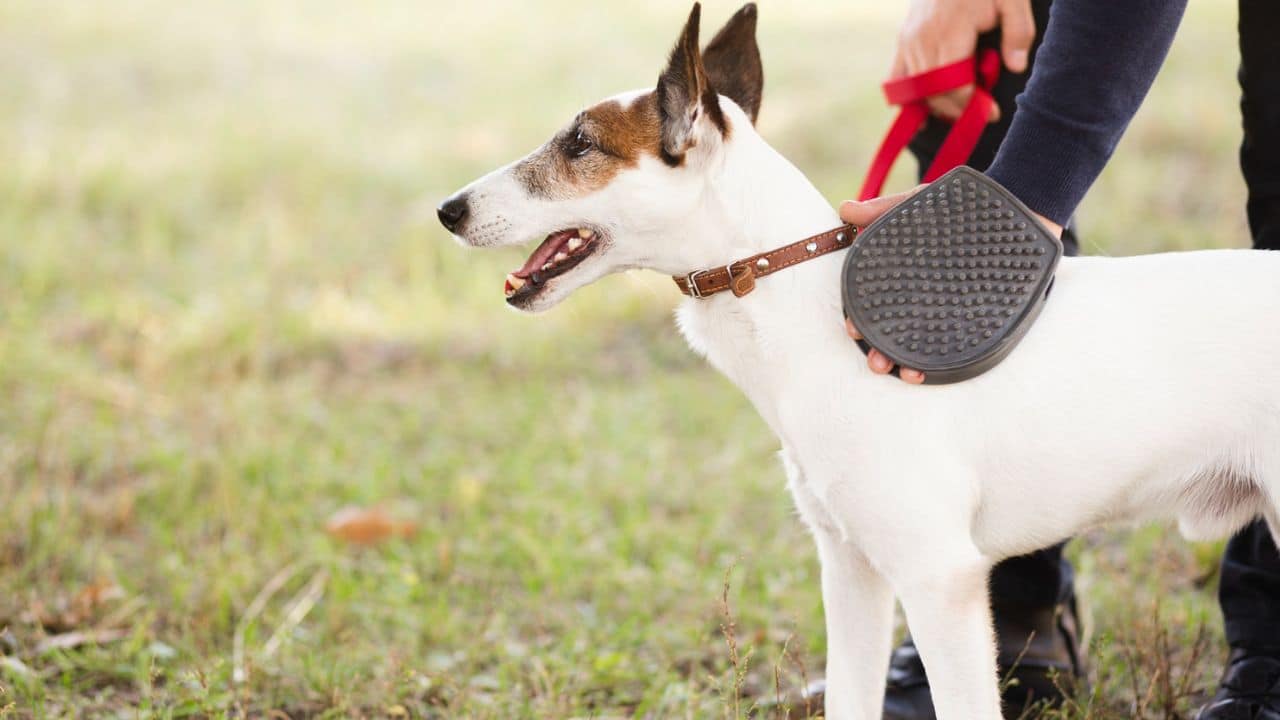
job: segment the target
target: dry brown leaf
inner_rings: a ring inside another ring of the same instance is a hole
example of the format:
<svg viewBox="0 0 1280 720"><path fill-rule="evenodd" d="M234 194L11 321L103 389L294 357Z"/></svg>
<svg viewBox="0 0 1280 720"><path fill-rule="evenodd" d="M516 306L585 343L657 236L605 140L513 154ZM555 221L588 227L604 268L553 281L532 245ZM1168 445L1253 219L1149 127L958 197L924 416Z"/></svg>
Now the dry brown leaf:
<svg viewBox="0 0 1280 720"><path fill-rule="evenodd" d="M417 529L415 523L395 518L380 507L364 508L354 506L347 506L334 513L327 522L325 528L329 535L349 543L361 545L374 545L395 537L405 538L414 534Z"/></svg>
<svg viewBox="0 0 1280 720"><path fill-rule="evenodd" d="M73 607L83 617L90 617L108 601L124 598L124 591L111 580L100 579L82 588L73 601Z"/></svg>
<svg viewBox="0 0 1280 720"><path fill-rule="evenodd" d="M37 623L50 633L64 633L94 622L100 611L111 601L125 597L123 590L111 580L99 579L84 587L71 598L61 593L51 598L32 597L26 618Z"/></svg>

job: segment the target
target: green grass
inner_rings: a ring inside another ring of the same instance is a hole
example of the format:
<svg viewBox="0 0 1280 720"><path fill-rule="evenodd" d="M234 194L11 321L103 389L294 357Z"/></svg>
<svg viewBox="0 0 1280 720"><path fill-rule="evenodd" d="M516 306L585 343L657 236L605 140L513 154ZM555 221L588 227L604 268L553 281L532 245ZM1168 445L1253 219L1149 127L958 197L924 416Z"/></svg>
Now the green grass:
<svg viewBox="0 0 1280 720"><path fill-rule="evenodd" d="M677 296L664 277L612 277L536 320L503 310L500 279L521 252L464 253L434 225L433 204L455 187L535 146L586 102L654 80L687 8L685 1L622 5L555 0L513 10L502 2L78 2L6 1L0 12L0 717L264 715L517 718L730 717L820 674L824 644L816 559L771 459L777 444L735 389L687 353L668 320ZM1154 94L1080 215L1088 251L1115 254L1247 243L1235 161L1234 4L1197 2ZM1218 547L1186 545L1161 528L1099 534L1073 545L1093 619L1094 707L1071 718L1183 717L1211 685L1222 655L1212 581ZM761 129L836 201L852 193L890 116L878 97L899 11L847 0L765 5L761 40L769 79ZM337 508L379 505L419 526L414 536L362 549L331 539L323 524ZM1190 678L1189 692L1166 690L1172 711L1140 698L1167 676ZM48 649L49 637L109 631L103 642ZM724 637L726 580L739 667ZM235 683L237 635L246 682ZM709 24L733 9L713 2Z"/></svg>

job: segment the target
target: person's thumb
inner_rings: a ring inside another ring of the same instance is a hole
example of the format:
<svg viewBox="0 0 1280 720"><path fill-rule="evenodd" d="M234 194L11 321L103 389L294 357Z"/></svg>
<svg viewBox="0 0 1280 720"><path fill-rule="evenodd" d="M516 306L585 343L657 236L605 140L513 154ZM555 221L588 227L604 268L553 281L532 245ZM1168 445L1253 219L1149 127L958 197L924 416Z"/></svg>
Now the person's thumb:
<svg viewBox="0 0 1280 720"><path fill-rule="evenodd" d="M1029 52L1036 35L1036 27L1029 0L999 0L999 8L1002 43L1001 52L1005 66L1014 73L1023 73L1029 66Z"/></svg>
<svg viewBox="0 0 1280 720"><path fill-rule="evenodd" d="M913 189L895 194L883 196L864 201L846 201L840 205L839 214L842 221L857 227L864 227L873 222L890 209L921 190L926 185L919 185Z"/></svg>

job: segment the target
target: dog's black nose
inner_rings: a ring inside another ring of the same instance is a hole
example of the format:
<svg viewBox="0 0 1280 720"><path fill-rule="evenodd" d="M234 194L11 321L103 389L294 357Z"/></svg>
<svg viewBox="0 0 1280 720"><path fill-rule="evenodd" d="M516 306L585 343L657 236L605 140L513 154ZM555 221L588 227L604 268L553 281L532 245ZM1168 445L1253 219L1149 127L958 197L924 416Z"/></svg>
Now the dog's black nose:
<svg viewBox="0 0 1280 720"><path fill-rule="evenodd" d="M437 210L438 217L443 226L451 232L456 231L466 218L469 210L467 196L463 194L448 199L441 204Z"/></svg>

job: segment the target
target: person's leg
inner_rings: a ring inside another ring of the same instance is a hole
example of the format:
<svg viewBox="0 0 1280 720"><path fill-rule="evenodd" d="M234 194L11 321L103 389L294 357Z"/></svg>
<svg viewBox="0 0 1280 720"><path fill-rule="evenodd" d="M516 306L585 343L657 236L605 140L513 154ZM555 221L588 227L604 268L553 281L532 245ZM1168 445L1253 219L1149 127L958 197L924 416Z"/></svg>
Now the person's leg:
<svg viewBox="0 0 1280 720"><path fill-rule="evenodd" d="M1006 712L1015 712L1029 701L1054 698L1060 694L1053 675L1060 675L1067 685L1073 675L1080 675L1072 569L1063 556L1063 544L1003 562L992 571L990 582L994 618L999 644L999 663L1003 673L1013 668L1018 680L1006 693ZM884 713L885 720L931 720L934 716L928 680L913 642L909 638L893 652ZM967 164L984 171L993 160L1016 111L1016 98L1025 86L1029 72L1018 75L1005 72L992 91L1001 111L1000 120L987 126ZM918 163L921 178L950 130L950 124L932 117L908 146ZM1048 20L1050 0L1032 0L1039 39ZM1063 236L1065 254L1076 255L1078 247L1073 229L1068 227ZM994 33L979 40L982 47L998 47L999 37ZM1030 53L1033 68L1039 43L1038 38Z"/></svg>
<svg viewBox="0 0 1280 720"><path fill-rule="evenodd" d="M1227 640L1232 647L1259 653L1270 653L1280 656L1280 555L1265 523L1257 520L1232 538L1227 546L1222 563L1219 597L1224 617L1224 627Z"/></svg>
<svg viewBox="0 0 1280 720"><path fill-rule="evenodd" d="M1219 593L1226 637L1231 649L1221 685L1212 702L1200 711L1199 720L1229 720L1240 717L1262 720L1280 720L1280 554L1265 523L1257 520L1230 540L1223 557ZM1241 114L1243 135L1239 159L1248 190L1247 212L1254 248L1280 251L1280 5L1273 0L1239 0Z"/></svg>
<svg viewBox="0 0 1280 720"><path fill-rule="evenodd" d="M1243 136L1240 153L1241 168L1248 188L1247 212L1254 246L1260 249L1280 249L1280 5L1272 0L1239 0L1239 25L1241 60L1239 79L1242 92L1241 105Z"/></svg>
<svg viewBox="0 0 1280 720"><path fill-rule="evenodd" d="M1212 701L1201 710L1197 720L1233 720L1244 717L1253 720L1280 720L1280 556L1265 522L1256 521L1232 538L1227 546L1222 565L1219 594L1223 614L1226 637L1231 649L1219 688Z"/></svg>
<svg viewBox="0 0 1280 720"><path fill-rule="evenodd" d="M1247 211L1254 247L1261 249L1280 250L1280 4L1270 0L1239 0L1241 61L1239 79L1242 91L1241 108L1243 132L1240 160L1248 191ZM1259 520L1238 534L1226 547L1220 586L1220 600L1224 614L1227 637L1231 646L1280 653L1280 554L1264 523Z"/></svg>

